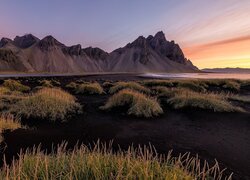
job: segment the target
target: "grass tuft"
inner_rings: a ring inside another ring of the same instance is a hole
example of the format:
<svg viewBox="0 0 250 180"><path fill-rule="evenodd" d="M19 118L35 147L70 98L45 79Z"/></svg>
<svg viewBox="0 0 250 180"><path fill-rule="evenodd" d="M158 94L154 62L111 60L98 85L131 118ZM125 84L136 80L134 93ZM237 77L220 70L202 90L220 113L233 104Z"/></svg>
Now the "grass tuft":
<svg viewBox="0 0 250 180"><path fill-rule="evenodd" d="M23 98L19 101L18 102L11 106L9 111L18 115L28 118L32 117L33 118L39 118L43 119L47 118L51 120L52 121L59 119L63 121L66 120L66 115L79 111L81 109L80 105L76 102L75 97L64 91L60 89L52 88L44 88L40 90L39 90L35 93Z"/></svg>
<svg viewBox="0 0 250 180"><path fill-rule="evenodd" d="M54 87L51 81L49 80L40 80L39 82L40 86L49 88L53 88Z"/></svg>
<svg viewBox="0 0 250 180"><path fill-rule="evenodd" d="M205 86L206 88L206 86L199 81L197 80L198 81L192 80L194 81L190 80L182 80L184 81L179 81L177 87L181 88L185 88L196 92L205 92L206 90Z"/></svg>
<svg viewBox="0 0 250 180"><path fill-rule="evenodd" d="M6 95L11 93L11 92L8 88L4 87L0 87L0 95Z"/></svg>
<svg viewBox="0 0 250 180"><path fill-rule="evenodd" d="M0 172L0 179L38 179L42 180L49 179L102 179L106 180L111 179L164 179L168 180L177 179L189 180L196 179L212 179L219 180L223 179L228 180L232 180L232 174L226 178L224 173L225 169L220 169L217 161L213 166L209 166L207 162L201 163L201 160L196 157L191 157L189 153L187 153L178 157L173 157L170 151L167 156L159 155L152 147L136 148L131 147L126 151L120 151L113 153L112 148L105 144L101 145L98 143L92 148L82 145L70 152L66 150L67 145L63 144L57 148L57 151L51 154L46 154L38 148L35 148L31 151L27 150L23 153L21 152L17 161L13 161L10 166L5 163Z"/></svg>
<svg viewBox="0 0 250 180"><path fill-rule="evenodd" d="M19 82L20 81L15 80L7 79L9 80L4 80L3 86L7 88L11 91L27 92L30 91L30 87L24 85Z"/></svg>
<svg viewBox="0 0 250 180"><path fill-rule="evenodd" d="M66 88L75 90L77 88L78 84L74 82L71 82L65 86Z"/></svg>
<svg viewBox="0 0 250 180"><path fill-rule="evenodd" d="M3 115L1 115L0 118L0 133L4 131L5 130L14 130L20 128L21 128L21 124L20 121L15 119L13 115L7 114Z"/></svg>
<svg viewBox="0 0 250 180"><path fill-rule="evenodd" d="M225 96L223 94L205 93L199 93L184 89L175 89L177 90L173 90L172 89L173 93L171 92L167 93L168 97L167 103L170 104L173 108L178 109L197 109L210 110L216 112L243 112L244 110L238 107L236 107L231 104L227 101Z"/></svg>
<svg viewBox="0 0 250 180"><path fill-rule="evenodd" d="M138 83L134 82L117 82L110 88L109 93L112 94L113 94L123 89L129 89L134 90L140 92L149 94L150 92L151 91L147 88L143 86Z"/></svg>
<svg viewBox="0 0 250 180"><path fill-rule="evenodd" d="M104 92L104 91L100 84L96 82L94 83L83 83L75 87L77 88L75 90L77 94L103 94Z"/></svg>
<svg viewBox="0 0 250 180"><path fill-rule="evenodd" d="M147 96L141 93L129 89L126 89L122 90L110 97L105 105L100 108L104 110L109 110L118 107L125 106L129 106L128 112L128 115L134 115L138 117L150 117L157 116L163 113L163 111L156 99Z"/></svg>

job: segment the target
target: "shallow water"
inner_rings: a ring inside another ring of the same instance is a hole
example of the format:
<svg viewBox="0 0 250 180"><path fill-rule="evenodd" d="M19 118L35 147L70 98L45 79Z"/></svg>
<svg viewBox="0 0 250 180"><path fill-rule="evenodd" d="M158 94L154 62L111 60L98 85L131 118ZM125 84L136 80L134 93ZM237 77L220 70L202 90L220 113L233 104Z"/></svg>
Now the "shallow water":
<svg viewBox="0 0 250 180"><path fill-rule="evenodd" d="M161 79L170 78L190 78L207 79L241 79L243 80L250 79L250 74L242 74L224 73L146 73L142 75L139 75L143 77L156 78L163 78Z"/></svg>

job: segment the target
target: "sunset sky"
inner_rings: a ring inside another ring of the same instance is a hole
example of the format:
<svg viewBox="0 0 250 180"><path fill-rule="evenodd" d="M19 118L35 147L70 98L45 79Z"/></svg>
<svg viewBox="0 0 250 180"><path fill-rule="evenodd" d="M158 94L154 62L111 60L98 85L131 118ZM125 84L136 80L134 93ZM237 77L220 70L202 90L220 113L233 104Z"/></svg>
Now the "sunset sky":
<svg viewBox="0 0 250 180"><path fill-rule="evenodd" d="M0 13L0 37L6 37L13 38L17 35L23 35L27 33L31 33L37 37L42 38L47 35L51 35L67 45L80 44L84 47L91 46L97 46L109 52L118 47L121 47L134 40L140 35L147 36L161 30L164 32L168 40L175 40L182 48L187 58L191 59L194 64L200 68L225 67L239 67L250 68L250 0L104 0L44 0L40 1L28 0L23 1L17 0L1 0Z"/></svg>

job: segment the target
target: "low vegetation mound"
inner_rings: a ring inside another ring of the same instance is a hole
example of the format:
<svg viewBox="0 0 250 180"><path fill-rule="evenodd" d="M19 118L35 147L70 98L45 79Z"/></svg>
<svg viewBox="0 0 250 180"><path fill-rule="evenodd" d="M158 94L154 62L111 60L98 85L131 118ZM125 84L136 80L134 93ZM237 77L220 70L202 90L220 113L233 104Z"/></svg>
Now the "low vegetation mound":
<svg viewBox="0 0 250 180"><path fill-rule="evenodd" d="M234 92L239 92L241 85L241 84L238 80L226 79L213 79L209 80L204 80L204 84L205 83L211 88L216 87L220 90L224 90Z"/></svg>
<svg viewBox="0 0 250 180"><path fill-rule="evenodd" d="M123 89L129 89L145 93L150 93L150 90L147 88L143 86L138 83L134 82L117 82L110 88L109 93L112 94L113 94Z"/></svg>
<svg viewBox="0 0 250 180"><path fill-rule="evenodd" d="M194 81L190 80L181 80L183 81L179 81L177 87L181 88L185 88L193 91L200 92L205 92L206 90L207 85L197 80L198 81L192 80Z"/></svg>
<svg viewBox="0 0 250 180"><path fill-rule="evenodd" d="M246 96L234 95L228 95L228 99L232 101L235 101L243 103L250 104L250 96Z"/></svg>
<svg viewBox="0 0 250 180"><path fill-rule="evenodd" d="M46 118L52 120L50 121L54 121L58 119L63 120L65 120L66 116L72 113L76 112L80 110L80 106L76 101L75 97L64 91L60 89L52 88L44 88L40 90L39 90L35 93L25 97L16 103L10 108L10 112L14 113L21 116L25 116L27 118L39 118L44 119Z"/></svg>
<svg viewBox="0 0 250 180"><path fill-rule="evenodd" d="M30 87L26 86L22 84L18 81L17 80L13 80L9 79L10 80L5 80L3 84L4 87L10 89L8 90L13 91L26 92L30 91Z"/></svg>
<svg viewBox="0 0 250 180"><path fill-rule="evenodd" d="M168 90L169 92L162 93L161 96L165 96L169 99L167 99L167 103L176 109L197 109L210 110L216 112L240 112L244 111L240 108L234 106L228 102L226 98L223 94L205 93L201 93L195 92L185 89L176 89L174 90Z"/></svg>
<svg viewBox="0 0 250 180"><path fill-rule="evenodd" d="M100 84L96 82L94 83L83 83L76 86L75 92L78 94L103 94L104 92L104 91Z"/></svg>
<svg viewBox="0 0 250 180"><path fill-rule="evenodd" d="M118 107L124 106L128 106L129 108L127 113L130 115L134 115L140 117L149 117L158 116L158 115L163 113L163 111L157 100L139 92L128 89L123 89L125 90L122 90L110 97L105 105L100 108L104 110L109 110Z"/></svg>

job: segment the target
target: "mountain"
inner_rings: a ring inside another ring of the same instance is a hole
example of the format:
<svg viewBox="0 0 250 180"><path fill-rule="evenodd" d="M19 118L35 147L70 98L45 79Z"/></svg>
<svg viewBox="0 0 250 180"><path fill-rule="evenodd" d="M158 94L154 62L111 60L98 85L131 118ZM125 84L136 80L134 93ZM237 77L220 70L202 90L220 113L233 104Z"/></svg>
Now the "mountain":
<svg viewBox="0 0 250 180"><path fill-rule="evenodd" d="M213 69L205 68L207 69L203 69L201 70L206 72L221 73L230 73L245 74L250 74L250 68L211 68Z"/></svg>
<svg viewBox="0 0 250 180"><path fill-rule="evenodd" d="M40 39L31 34L27 34L23 36L16 36L13 40L6 38L2 38L0 42L0 71L11 71L34 72L46 72L69 73L94 72L194 72L199 71L197 67L194 66L190 60L186 59L180 47L173 41L167 41L163 32L161 31L154 36L151 35L146 38L142 36L139 37L134 41L121 48L119 48L110 53L106 52L99 48L94 48L90 47L86 48L82 48L80 44L68 47L51 36L47 36L40 40Z"/></svg>

